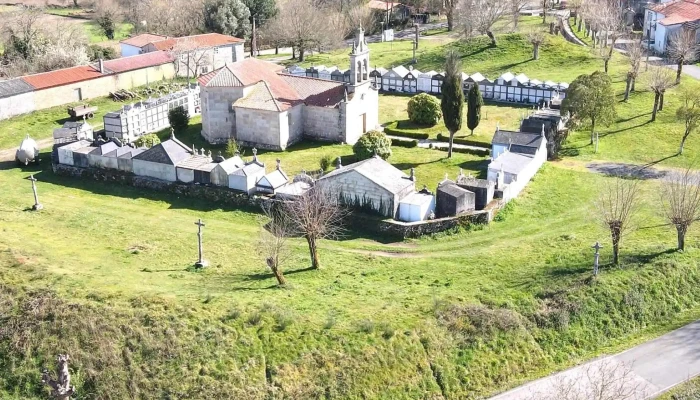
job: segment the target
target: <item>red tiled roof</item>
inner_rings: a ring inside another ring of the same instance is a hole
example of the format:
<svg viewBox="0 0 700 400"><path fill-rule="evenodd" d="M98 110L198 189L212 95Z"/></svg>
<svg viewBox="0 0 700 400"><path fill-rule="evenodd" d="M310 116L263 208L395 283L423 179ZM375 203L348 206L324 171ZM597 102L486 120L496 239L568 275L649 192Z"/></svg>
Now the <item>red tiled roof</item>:
<svg viewBox="0 0 700 400"><path fill-rule="evenodd" d="M389 3L379 0L370 0L367 5L367 7L378 10L382 10L386 11L388 9L392 9L399 4L393 2Z"/></svg>
<svg viewBox="0 0 700 400"><path fill-rule="evenodd" d="M194 47L202 48L205 47L211 47L244 42L242 39L226 35L215 33L210 33L206 34L196 35L177 38L173 38L151 42L157 50L172 50L178 42L192 41Z"/></svg>
<svg viewBox="0 0 700 400"><path fill-rule="evenodd" d="M685 22L700 20L700 1L696 0L674 0L669 2L657 4L649 7L650 10L663 14L666 18L659 20L659 23L663 25L672 25Z"/></svg>
<svg viewBox="0 0 700 400"><path fill-rule="evenodd" d="M160 35L147 33L134 36L121 41L119 42L129 45L140 48L150 43L167 39L167 36Z"/></svg>
<svg viewBox="0 0 700 400"><path fill-rule="evenodd" d="M30 85L36 90L44 89L97 78L123 72L165 64L173 61L172 56L166 52L156 52L148 53L107 61L104 62L104 73L100 73L96 64L91 65L79 66L21 77L21 79Z"/></svg>
<svg viewBox="0 0 700 400"><path fill-rule="evenodd" d="M36 90L49 88L97 78L103 76L98 70L89 65L87 66L80 66L63 69L37 74L25 76L20 78L30 85Z"/></svg>
<svg viewBox="0 0 700 400"><path fill-rule="evenodd" d="M167 52L161 51L157 51L148 53L106 61L104 63L105 69L118 73L154 66L170 63L174 61L172 55Z"/></svg>
<svg viewBox="0 0 700 400"><path fill-rule="evenodd" d="M215 86L249 86L264 82L262 86L258 85L245 97L250 99L240 102L251 109L261 101L267 105L260 109L268 109L273 106L280 110L286 110L302 102L311 105L325 107L333 107L344 98L345 89L342 83L311 78L280 74L283 68L276 64L254 58L247 58L241 61L230 64L199 78L198 82L204 87ZM266 101L267 97L274 99L274 104Z"/></svg>

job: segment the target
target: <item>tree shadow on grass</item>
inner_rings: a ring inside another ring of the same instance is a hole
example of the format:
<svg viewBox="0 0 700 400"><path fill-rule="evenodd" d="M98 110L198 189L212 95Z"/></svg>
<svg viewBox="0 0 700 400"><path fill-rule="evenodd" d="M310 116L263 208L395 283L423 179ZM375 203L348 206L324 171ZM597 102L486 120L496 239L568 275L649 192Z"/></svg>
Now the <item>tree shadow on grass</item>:
<svg viewBox="0 0 700 400"><path fill-rule="evenodd" d="M269 279L273 279L275 278L274 274L270 273L257 273L253 274L249 274L245 275L244 281L260 281ZM312 266L304 268L299 269L286 271L282 271L285 276L289 276L300 273L304 272L313 271L314 269Z"/></svg>
<svg viewBox="0 0 700 400"><path fill-rule="evenodd" d="M624 119L619 119L615 122L620 123L627 122L640 117L650 115L653 113L651 112L647 112L649 113L645 113L639 114L635 116Z"/></svg>
<svg viewBox="0 0 700 400"><path fill-rule="evenodd" d="M648 121L632 126L615 130L605 132L599 135L599 137L606 137L610 135L634 129L639 128L648 124L652 122L649 119Z"/></svg>

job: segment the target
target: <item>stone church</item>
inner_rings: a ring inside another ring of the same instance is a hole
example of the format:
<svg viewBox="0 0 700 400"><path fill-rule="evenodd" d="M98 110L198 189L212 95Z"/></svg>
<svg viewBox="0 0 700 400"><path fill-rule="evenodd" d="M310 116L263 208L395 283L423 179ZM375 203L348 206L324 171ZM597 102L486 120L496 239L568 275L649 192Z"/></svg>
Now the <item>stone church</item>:
<svg viewBox="0 0 700 400"><path fill-rule="evenodd" d="M369 50L361 27L354 41L350 55L351 78L349 83L330 81L284 74L280 65L252 58L229 64L199 78L202 121L202 137L210 143L224 143L234 137L241 145L276 150L283 150L304 138L327 141L354 144L362 134L378 126L378 93L371 83L369 76Z"/></svg>

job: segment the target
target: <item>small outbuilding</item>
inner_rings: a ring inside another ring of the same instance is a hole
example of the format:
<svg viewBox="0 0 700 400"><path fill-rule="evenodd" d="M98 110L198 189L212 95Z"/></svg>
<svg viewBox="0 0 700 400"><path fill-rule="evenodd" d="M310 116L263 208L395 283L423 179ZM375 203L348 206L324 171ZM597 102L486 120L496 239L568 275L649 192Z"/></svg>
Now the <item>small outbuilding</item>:
<svg viewBox="0 0 700 400"><path fill-rule="evenodd" d="M108 154L121 147L116 143L112 141L105 142L96 142L96 148L87 155L89 167L97 168L118 169L117 158L108 156Z"/></svg>
<svg viewBox="0 0 700 400"><path fill-rule="evenodd" d="M285 172L281 169L280 165L280 161L278 158L276 169L269 173L265 175L257 181L256 186L257 192L268 194L275 194L277 190L287 184L289 180Z"/></svg>
<svg viewBox="0 0 700 400"><path fill-rule="evenodd" d="M229 188L245 192L250 195L255 192L257 183L265 174L265 165L257 159L257 150L253 148L253 160L247 163L241 168L236 170L229 175Z"/></svg>
<svg viewBox="0 0 700 400"><path fill-rule="evenodd" d="M471 176L460 175L457 179L456 184L460 187L474 193L475 197L475 210L482 210L494 199L495 186L494 182L482 179L478 179Z"/></svg>
<svg viewBox="0 0 700 400"><path fill-rule="evenodd" d="M435 197L431 194L418 192L408 195L399 202L399 208L398 219L405 222L415 222L427 220L435 211Z"/></svg>
<svg viewBox="0 0 700 400"><path fill-rule="evenodd" d="M196 154L185 159L176 165L177 180L184 183L191 183L196 182L195 175L200 175L200 181L197 183L202 183L201 169L199 174L195 174L197 170L203 166L211 163L212 161L211 157L201 154ZM209 183L210 179L206 178L206 183Z"/></svg>
<svg viewBox="0 0 700 400"><path fill-rule="evenodd" d="M211 184L218 186L229 187L229 175L245 166L245 163L237 152L232 158L225 159L220 155L215 158L214 161L216 165L211 172Z"/></svg>
<svg viewBox="0 0 700 400"><path fill-rule="evenodd" d="M181 142L171 135L171 138L133 157L133 171L135 175L150 177L172 182L177 181L177 174L176 165L189 158L193 155L193 151Z"/></svg>
<svg viewBox="0 0 700 400"><path fill-rule="evenodd" d="M144 148L135 148L128 145L127 146L123 146L105 155L107 157L112 157L116 158L118 170L126 172L133 172L133 167L132 158L135 156L147 150Z"/></svg>
<svg viewBox="0 0 700 400"><path fill-rule="evenodd" d="M70 143L66 145L62 146L57 149L58 159L59 164L75 166L74 157L74 151L83 148L90 146L91 142L86 140L82 140Z"/></svg>
<svg viewBox="0 0 700 400"><path fill-rule="evenodd" d="M86 168L90 167L88 155L98 147L88 146L86 147L79 148L73 151L73 163L72 165L77 167Z"/></svg>
<svg viewBox="0 0 700 400"><path fill-rule="evenodd" d="M441 218L446 217L455 216L465 212L475 210L475 194L456 185L455 182L446 179L441 182L437 189L437 216Z"/></svg>

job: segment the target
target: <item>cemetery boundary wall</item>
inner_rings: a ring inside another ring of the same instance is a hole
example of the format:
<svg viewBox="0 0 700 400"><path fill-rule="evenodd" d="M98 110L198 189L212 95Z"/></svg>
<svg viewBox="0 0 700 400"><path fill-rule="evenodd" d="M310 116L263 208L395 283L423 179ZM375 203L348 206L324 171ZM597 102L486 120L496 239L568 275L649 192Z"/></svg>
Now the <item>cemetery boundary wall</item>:
<svg viewBox="0 0 700 400"><path fill-rule="evenodd" d="M105 169L76 167L63 164L52 164L53 172L57 175L119 184L196 199L200 199L230 205L235 207L256 208L260 210L263 205L280 201L264 196L250 196L246 193L236 191L226 188L214 186L170 182L148 177L138 176L124 171ZM385 219L356 212L353 213L351 225L361 230L399 239L413 238L437 233L457 228L490 223L501 205L495 201L492 206L482 210L456 216L410 223L389 219Z"/></svg>

